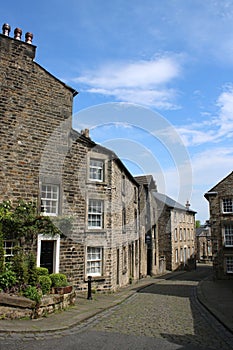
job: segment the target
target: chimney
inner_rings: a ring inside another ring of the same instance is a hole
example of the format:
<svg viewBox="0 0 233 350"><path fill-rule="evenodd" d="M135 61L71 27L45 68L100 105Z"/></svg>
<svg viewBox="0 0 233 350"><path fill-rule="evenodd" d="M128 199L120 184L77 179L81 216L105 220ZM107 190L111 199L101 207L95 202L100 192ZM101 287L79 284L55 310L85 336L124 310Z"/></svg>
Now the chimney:
<svg viewBox="0 0 233 350"><path fill-rule="evenodd" d="M11 30L11 28L9 24L5 23L4 25L3 23L2 30L3 35L8 36L9 36L9 34Z"/></svg>
<svg viewBox="0 0 233 350"><path fill-rule="evenodd" d="M14 33L14 39L19 40L21 40L22 32L23 31L19 28L15 28Z"/></svg>
<svg viewBox="0 0 233 350"><path fill-rule="evenodd" d="M25 35L25 42L29 44L32 44L33 34L29 32L28 31Z"/></svg>
<svg viewBox="0 0 233 350"><path fill-rule="evenodd" d="M32 44L33 34L30 32L26 32L25 37L25 42L21 40L22 35L22 31L19 27L15 28L14 33L14 38L10 38L9 33L10 35L11 28L9 24L5 23L2 27L2 34L0 34L0 47L2 51L3 56L4 55L3 50L8 50L8 54L17 47L20 46L22 50L18 51L18 55L26 56L32 58L30 59L35 59L36 46Z"/></svg>
<svg viewBox="0 0 233 350"><path fill-rule="evenodd" d="M188 200L187 199L186 205L185 205L187 210L191 209L190 208L190 204Z"/></svg>
<svg viewBox="0 0 233 350"><path fill-rule="evenodd" d="M88 138L90 138L89 133L89 129L85 128L87 129L81 130L81 134Z"/></svg>

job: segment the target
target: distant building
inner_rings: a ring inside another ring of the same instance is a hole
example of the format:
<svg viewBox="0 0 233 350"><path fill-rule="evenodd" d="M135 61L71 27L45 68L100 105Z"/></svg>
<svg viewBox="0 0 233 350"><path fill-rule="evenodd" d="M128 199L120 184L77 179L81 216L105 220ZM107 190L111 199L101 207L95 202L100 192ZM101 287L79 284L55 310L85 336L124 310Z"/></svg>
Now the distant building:
<svg viewBox="0 0 233 350"><path fill-rule="evenodd" d="M212 249L211 230L208 222L195 229L197 230L196 231L196 240L197 250L196 257L199 262L207 262L212 260Z"/></svg>
<svg viewBox="0 0 233 350"><path fill-rule="evenodd" d="M209 221L211 230L213 257L213 264L214 274L217 279L233 279L233 172L232 172L212 188L204 195L209 203L209 207L210 217Z"/></svg>
<svg viewBox="0 0 233 350"><path fill-rule="evenodd" d="M157 211L157 204L153 194L154 191L157 191L157 187L152 175L145 175L141 176L136 176L135 179L140 186L139 191L139 208L140 226L141 238L140 242L141 260L140 274L142 277L148 275L155 275L161 273L165 271L165 267L164 260L160 261L159 255L158 238Z"/></svg>
<svg viewBox="0 0 233 350"><path fill-rule="evenodd" d="M156 192L152 192L157 203L158 217L157 223L158 227L158 241L160 258L164 257L166 261L166 269L172 271L184 268L190 268L194 266L196 250L195 249L195 216L196 212L190 209L189 202L184 206L178 203L171 198L163 194Z"/></svg>

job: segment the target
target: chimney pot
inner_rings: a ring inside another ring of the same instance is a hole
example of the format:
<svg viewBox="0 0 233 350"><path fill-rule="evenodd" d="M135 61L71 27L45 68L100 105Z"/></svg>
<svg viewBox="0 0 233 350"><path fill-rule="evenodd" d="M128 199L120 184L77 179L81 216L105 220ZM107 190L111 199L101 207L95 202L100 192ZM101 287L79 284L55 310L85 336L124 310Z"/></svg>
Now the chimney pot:
<svg viewBox="0 0 233 350"><path fill-rule="evenodd" d="M2 30L2 34L8 36L9 36L9 34L11 30L11 28L9 24L5 23L4 25L3 23Z"/></svg>
<svg viewBox="0 0 233 350"><path fill-rule="evenodd" d="M190 206L190 204L188 200L187 199L186 206L187 210L189 210Z"/></svg>
<svg viewBox="0 0 233 350"><path fill-rule="evenodd" d="M23 31L19 28L15 28L14 33L14 39L19 40L21 40L22 32Z"/></svg>
<svg viewBox="0 0 233 350"><path fill-rule="evenodd" d="M28 31L25 35L25 42L29 44L32 44L33 34L29 32Z"/></svg>

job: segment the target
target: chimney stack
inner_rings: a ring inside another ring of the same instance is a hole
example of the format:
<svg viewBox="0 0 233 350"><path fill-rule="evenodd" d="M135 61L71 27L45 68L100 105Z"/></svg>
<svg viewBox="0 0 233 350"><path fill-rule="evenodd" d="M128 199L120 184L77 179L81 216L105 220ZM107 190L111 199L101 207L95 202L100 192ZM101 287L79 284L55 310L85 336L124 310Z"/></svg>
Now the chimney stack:
<svg viewBox="0 0 233 350"><path fill-rule="evenodd" d="M22 32L23 31L19 28L15 28L14 33L14 39L19 40L21 40Z"/></svg>
<svg viewBox="0 0 233 350"><path fill-rule="evenodd" d="M11 29L10 25L6 23L2 25L2 34L9 37L9 36ZM14 33L14 39L17 40L21 40L22 34L22 30L19 28L15 28ZM25 42L28 44L32 44L33 34L29 32L28 31L25 35Z"/></svg>
<svg viewBox="0 0 233 350"><path fill-rule="evenodd" d="M2 30L3 35L8 36L9 36L9 34L11 30L11 28L9 24L5 23L4 25L3 23Z"/></svg>
<svg viewBox="0 0 233 350"><path fill-rule="evenodd" d="M185 205L187 210L191 209L190 208L190 204L188 200L187 199L186 205Z"/></svg>

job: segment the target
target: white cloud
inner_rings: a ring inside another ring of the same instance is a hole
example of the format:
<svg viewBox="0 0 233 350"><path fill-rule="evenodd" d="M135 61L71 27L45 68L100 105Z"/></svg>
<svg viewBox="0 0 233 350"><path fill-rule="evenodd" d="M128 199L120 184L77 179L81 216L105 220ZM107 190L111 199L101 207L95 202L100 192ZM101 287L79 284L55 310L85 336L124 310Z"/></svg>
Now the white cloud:
<svg viewBox="0 0 233 350"><path fill-rule="evenodd" d="M174 56L175 57L161 57L149 61L143 60L131 63L116 63L106 64L97 70L83 72L85 73L73 80L77 83L82 84L81 89L91 93L95 93L113 97L117 100L140 104L150 106L155 106L162 109L171 109L178 108L174 102L176 95L176 91L167 86L170 82L181 74L181 66L179 62L179 58Z"/></svg>
<svg viewBox="0 0 233 350"><path fill-rule="evenodd" d="M233 135L233 84L228 84L224 87L224 91L218 97L216 102L217 112L217 116L212 117L208 114L208 120L204 119L199 123L194 123L181 127L176 128L186 146L195 146L204 144L212 142L213 143L219 143L227 138L231 138Z"/></svg>

